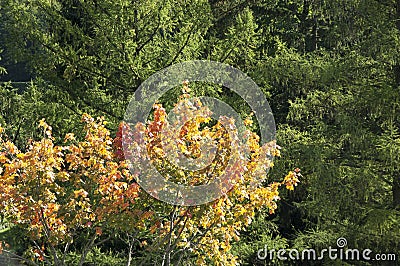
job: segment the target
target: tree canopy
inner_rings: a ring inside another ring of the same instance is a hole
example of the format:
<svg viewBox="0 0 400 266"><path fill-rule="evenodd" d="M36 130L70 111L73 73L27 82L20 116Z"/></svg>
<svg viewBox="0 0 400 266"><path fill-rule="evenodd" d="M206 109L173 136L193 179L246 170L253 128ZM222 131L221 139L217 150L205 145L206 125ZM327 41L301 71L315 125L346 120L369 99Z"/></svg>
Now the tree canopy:
<svg viewBox="0 0 400 266"><path fill-rule="evenodd" d="M228 255L242 265L285 264L284 260L264 261L257 258L257 251L266 245L271 249L289 248L321 250L336 245L336 239L346 237L348 248L371 249L376 253L399 253L400 247L400 98L400 0L284 0L183 1L77 0L2 0L0 7L1 57L7 60L0 72L16 72L15 66L26 66L32 81L21 85L14 75L3 76L0 88L0 123L8 140L16 145L23 161L26 153L33 152L28 143L29 139L46 142L37 126L42 117L52 128L52 145L62 147L66 133L75 133L77 144L84 142L87 132L82 130L81 117L87 113L110 122L101 126L110 137L120 134L119 125L129 101L142 82L156 72L176 63L191 60L211 60L226 63L243 71L257 83L269 101L277 124L277 142L281 147L282 158L276 160L261 189L268 190L273 182L280 182L297 168L301 168L302 177L295 190L282 191L275 213L270 214L268 208L257 208L245 232L241 226L229 228L240 233L240 240L229 242L229 254L214 251L215 257L204 262L222 266ZM94 229L100 227L111 238L85 255L86 260L97 262L92 256L103 256L109 250L133 263L142 258L163 260L165 253L147 248L156 241L151 229L141 236L108 225L104 227L94 225L87 229L98 239L105 236ZM215 97L227 103L245 119L251 111L241 97L226 87L201 83L190 84L193 95ZM156 224L153 213L175 213L172 219L178 223L190 216L194 230L197 213L219 209L218 203L184 211L155 204L153 210L143 202L142 215ZM0 239L10 244L21 257L30 247L19 233L27 228L12 224L10 218L0 221L8 231L0 234ZM173 89L160 100L158 108L172 109L182 91L180 87ZM82 255L88 236L83 235L66 256L73 263L75 256ZM339 261L339 265L369 265L369 261ZM234 216L242 212L253 212L247 204L244 210L223 210ZM258 135L257 120L249 128ZM212 240L220 239L217 232L210 232ZM84 191L77 191L77 198L86 196ZM186 235L178 229L171 234ZM324 264L334 263L325 257ZM214 242L215 246L222 247L222 242ZM177 171L161 165L167 171ZM306 261L309 265L321 262ZM207 252L206 248L194 252Z"/></svg>

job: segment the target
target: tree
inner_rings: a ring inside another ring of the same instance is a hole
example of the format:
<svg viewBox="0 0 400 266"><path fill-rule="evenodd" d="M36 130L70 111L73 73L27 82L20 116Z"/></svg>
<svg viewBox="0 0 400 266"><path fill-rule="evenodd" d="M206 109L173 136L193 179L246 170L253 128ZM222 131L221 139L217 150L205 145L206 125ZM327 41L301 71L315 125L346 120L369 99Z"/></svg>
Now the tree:
<svg viewBox="0 0 400 266"><path fill-rule="evenodd" d="M327 34L339 34L344 37L338 40L335 50L322 49L304 54L298 51L284 47L278 55L269 57L264 67L260 64L259 71L264 74L265 83L278 93L274 95L280 97L279 102L287 102L286 108L273 106L276 115L283 123L278 130L278 140L281 140L284 147L282 151L288 160L278 162L276 168L287 167L300 162L305 176L302 188L289 199L290 209L294 214L302 213L303 223L297 224L298 228L293 228L293 223L282 224L282 231L289 235L293 246L301 249L312 246L321 249L333 244L338 237L346 237L349 247L368 248L374 247L378 252L395 252L398 248L398 210L396 210L397 180L397 158L394 154L398 147L398 120L395 115L398 111L398 88L394 73L397 57L398 46L395 20L397 9L393 2L359 1L351 5L353 15L347 28L328 30ZM335 11L338 23L346 17L340 9ZM278 79L273 73L279 70ZM299 234L295 233L296 229L301 230Z"/></svg>
<svg viewBox="0 0 400 266"><path fill-rule="evenodd" d="M17 60L26 60L34 73L54 85L60 95L59 101L63 101L67 96L73 98L78 106L86 106L109 117L110 119L121 118L128 98L146 78L154 72L177 62L198 58L218 60L231 53L226 45L241 42L245 44L249 38L248 34L239 35L234 37L234 33L227 39L209 44L205 37L213 21L213 16L207 1L199 1L189 5L183 2L176 3L161 1L141 1L133 3L127 0L111 1L69 1L51 2L39 0L33 1L6 1L3 14L5 27L8 33L7 45L10 55ZM247 18L239 19L232 27L247 29ZM210 50L212 55L200 56L205 50ZM242 17L250 16L246 10ZM214 53L209 49L215 49Z"/></svg>
<svg viewBox="0 0 400 266"><path fill-rule="evenodd" d="M333 245L338 237L346 237L349 247L376 248L377 252L392 252L398 247L399 195L398 169L399 109L399 0L377 0L335 1L314 0L198 1L193 3L156 1L90 1L7 1L2 13L3 22L8 30L7 53L28 62L38 78L34 85L35 89L21 97L11 92L8 85L3 88L2 93L5 104L1 106L2 120L8 123L5 129L13 139L16 133L18 146L24 146L24 139L38 135L32 131L34 122L28 111L37 106L33 113L43 116L53 125L55 137L73 131L79 136L77 118L84 112L107 116L108 129L115 131L130 96L141 82L156 71L177 62L193 59L203 59L223 61L247 72L269 98L278 126L278 139L282 146L283 159L278 161L268 180L280 180L282 171L301 165L304 176L301 186L292 193L283 192L284 198L275 214L269 215L267 210L262 210L250 229L260 233L263 226L270 226L268 235L241 231L242 240L234 245L232 253L238 255L243 263L256 264L255 253L266 242L274 247L323 248ZM191 88L198 95L207 95L226 101L245 119L250 111L240 97L228 89L207 84L197 84ZM169 252L165 252L166 241L161 241L155 257L160 263L170 256L172 262L183 253L174 254L179 250L187 250L171 243ZM165 174L174 173L177 182L185 175L163 162L162 153L157 153L160 144L154 139L154 159ZM172 109L181 90L174 88L172 93L160 99L162 106L157 105L157 112ZM159 222L164 227L187 210L180 208L166 210ZM197 157L199 144L195 142L185 148L188 156ZM125 240L134 249L138 247L137 236L127 235ZM150 234L143 236L150 247L155 241ZM68 110L62 118L52 110ZM207 123L201 123L199 127L192 123L193 133ZM21 131L15 124L20 118L27 122L21 123ZM170 234L164 233L169 240L179 229ZM251 129L258 131L255 122ZM146 255L144 246L139 249ZM148 125L142 125L145 132ZM191 137L184 140L190 143Z"/></svg>
<svg viewBox="0 0 400 266"><path fill-rule="evenodd" d="M112 140L101 119L97 123L89 116L85 115L83 119L86 124L85 128L86 134L85 141L76 142L72 134L67 134L65 140L73 143L67 146L54 146L51 128L42 119L40 126L43 131L43 138L39 141L30 141L27 152L20 152L16 146L9 140L2 139L1 144L1 184L2 214L15 223L21 225L26 232L33 244L28 253L49 264L64 265L66 253L78 234L87 234L87 242L82 252L80 265L82 265L89 250L103 242L106 238L96 243L96 239L101 237L103 228L114 223L125 221L133 223L132 219L140 220L140 214L130 215L127 205L134 202L138 192L138 185L134 183L131 176L122 162L118 163L114 162L111 148ZM60 255L60 245L64 245ZM128 215L129 219L122 217Z"/></svg>
<svg viewBox="0 0 400 266"><path fill-rule="evenodd" d="M43 129L43 138L38 141L30 141L27 152L20 152L14 144L3 137L1 143L1 187L0 196L3 214L11 221L22 226L32 242L31 254L50 265L64 265L67 252L80 233L87 237L81 255L79 265L83 264L89 251L98 245L107 241L113 232L128 233L135 239L150 244L144 258L135 258L145 264L150 255L153 261L160 261L164 265L169 265L186 260L199 265L206 265L211 262L217 265L235 265L238 259L230 253L232 241L239 239L239 231L251 223L257 209L266 207L272 214L277 207L276 202L279 198L278 188L283 185L292 190L298 181L299 174L297 170L288 174L282 182L274 182L267 186L261 186L266 179L266 171L272 163L268 154L279 154L275 144L270 142L260 147L258 136L248 130L249 137L248 142L251 153L249 160L228 169L221 169L231 141L225 128L219 124L201 129L199 124L208 122L208 117L194 120L185 126L180 137L187 143L180 148L189 154L196 155L199 151L197 135L214 140L219 148L214 167L207 168L206 172L183 172L168 161L162 151L168 148L159 146L162 128L166 126L166 113L161 105L155 105L154 120L145 125L137 124L134 129L127 131L132 135L131 151L135 153L137 144L135 136L141 133L146 135L146 148L155 164L162 168L162 173L178 182L188 181L190 185L207 182L207 178L219 175L221 171L230 171L234 174L245 166L243 175L234 182L231 190L225 192L223 197L205 205L195 206L175 206L156 200L140 189L135 180L150 178L146 173L146 169L132 175L128 170L131 160L125 160L121 153L122 128L129 126L122 123L116 139L112 141L109 132L105 127L106 122L100 117L97 121L88 115L83 116L85 140L78 142L72 134L67 134L63 145L54 145L51 129L42 119L39 126ZM191 114L193 104L185 93L178 102L184 106L182 113ZM129 256L129 264L135 259ZM138 158L141 154L136 154L132 158ZM109 236L103 235L106 231ZM129 246L130 253L133 247ZM251 123L250 119L245 123Z"/></svg>

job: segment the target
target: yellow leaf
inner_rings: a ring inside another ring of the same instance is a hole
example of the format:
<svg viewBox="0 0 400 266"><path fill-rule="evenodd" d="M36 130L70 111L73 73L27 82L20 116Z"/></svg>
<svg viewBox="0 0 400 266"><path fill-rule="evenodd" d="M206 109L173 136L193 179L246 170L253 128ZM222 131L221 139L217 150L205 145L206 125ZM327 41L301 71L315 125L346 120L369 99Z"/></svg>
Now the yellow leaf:
<svg viewBox="0 0 400 266"><path fill-rule="evenodd" d="M37 127L41 127L46 128L47 124L45 121L44 117L43 120L42 118L39 122L39 126Z"/></svg>

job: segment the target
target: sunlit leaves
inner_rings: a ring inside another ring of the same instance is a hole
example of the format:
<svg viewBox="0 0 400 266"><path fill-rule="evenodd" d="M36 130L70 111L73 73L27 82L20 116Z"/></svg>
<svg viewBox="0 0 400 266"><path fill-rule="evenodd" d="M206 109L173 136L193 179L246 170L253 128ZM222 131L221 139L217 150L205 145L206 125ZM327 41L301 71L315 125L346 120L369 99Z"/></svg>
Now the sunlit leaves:
<svg viewBox="0 0 400 266"><path fill-rule="evenodd" d="M115 159L112 145L113 141L108 130L104 127L105 123L102 118L95 119L86 114L82 118L86 135L83 141L76 141L72 134L66 134L64 147L53 144L52 129L44 120L40 121L39 126L43 131L43 139L36 141L31 141L26 152L20 152L12 142L0 139L0 161L2 170L0 181L0 197L1 213L16 223L26 227L30 238L34 244L38 241L47 243L44 248L39 254L38 260L54 251L49 247L70 242L77 230L95 228L91 234L100 237L104 229L124 226L125 217L130 214L133 218L128 226L132 226L140 217L132 213L128 214L139 194L139 188L128 171L126 162Z"/></svg>
<svg viewBox="0 0 400 266"><path fill-rule="evenodd" d="M234 120L228 117L219 118L226 123L211 123L211 112L195 98L190 98L187 85L185 82L183 92L173 110L176 120L168 121L169 115L160 103L154 105L153 119L146 124L129 125L122 123L114 141L115 147L118 157L122 160L122 139L129 140L126 149L128 161L133 165L140 161L142 156L151 158L151 162L165 179L178 183L193 186L209 183L223 174L227 174L236 177L231 180L233 187L230 191L225 191L224 196L207 204L192 207L178 206L166 208L166 204L150 198L151 208L158 219L148 230L154 234L146 241L156 246L150 251L170 254L172 261L177 259L176 253L191 253L196 259L192 262L198 265L235 265L240 261L230 253L232 242L239 240L240 231L245 229L253 220L258 209L267 208L272 215L276 209L279 198L279 188L283 185L291 191L299 181L300 173L299 169L289 172L282 182L276 182L266 185L268 169L273 166L272 157L280 155L280 147L273 142L260 145L260 137L249 129L243 132L249 152L249 158L240 160L228 167L226 162L234 155L232 151L234 142L229 131L235 131ZM169 157L172 153L174 158L182 158L186 156L193 159L201 158L204 139L215 144L216 155L209 165L199 170L184 169ZM150 177L143 168L138 175L141 181ZM250 115L244 122L246 126L251 126L253 122ZM173 127L174 123L180 125L177 130ZM142 153L144 145L147 153ZM126 136L122 136L123 128Z"/></svg>
<svg viewBox="0 0 400 266"><path fill-rule="evenodd" d="M186 121L178 131L168 132L167 113L161 104L154 104L153 119L146 124L137 124L131 128L122 122L113 140L102 118L94 118L86 114L81 118L84 125L84 140L79 140L72 134L67 134L60 145L55 145L51 127L42 119L39 124L44 136L40 140L28 142L27 150L23 152L4 136L0 140L0 197L1 213L17 224L24 226L32 243L46 243L42 246L32 245L32 256L40 261L52 258L62 264L54 249L62 244L71 243L79 230L88 233L93 239L101 238L111 230L123 232L136 232L142 235L141 243L153 252L191 253L199 265L235 265L239 260L230 253L232 242L239 240L239 233L251 223L258 209L267 208L271 214L276 210L281 184L291 191L298 182L300 174L298 169L288 174L282 182L276 182L266 185L268 169L273 166L272 157L279 155L279 147L273 142L260 145L260 137L248 129L244 132L249 150L249 157L240 159L233 150L236 129L232 118L224 117L215 123L210 119L211 112L199 102L194 101L185 92L178 100L179 114ZM125 156L136 158L143 155L141 148L143 144L153 163L167 179L189 185L206 184L222 174L234 176L231 190L225 191L224 196L207 204L192 207L172 206L151 197L140 189L137 180L147 178L145 169L131 173L129 167L130 161L125 161ZM178 143L174 151L190 158L201 158L205 143L213 143L216 153L209 166L197 171L181 169L167 159L168 143ZM128 142L129 148L124 155L122 147L123 140ZM227 162L232 158L238 161L227 168ZM250 126L253 122L249 117L244 123ZM125 130L127 137L121 134Z"/></svg>

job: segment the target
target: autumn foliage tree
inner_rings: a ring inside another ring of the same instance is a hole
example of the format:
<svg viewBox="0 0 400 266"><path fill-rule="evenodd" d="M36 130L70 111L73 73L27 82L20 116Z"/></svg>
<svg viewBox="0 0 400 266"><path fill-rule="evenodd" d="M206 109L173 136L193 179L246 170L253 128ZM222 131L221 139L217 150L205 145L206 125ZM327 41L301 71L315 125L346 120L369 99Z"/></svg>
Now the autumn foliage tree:
<svg viewBox="0 0 400 266"><path fill-rule="evenodd" d="M82 251L81 264L85 261L85 257L90 249L106 240L102 235L103 230L110 227L121 228L127 223L131 226L141 219L141 213L131 209L138 195L139 188L126 168L125 162L117 162L113 153L112 142L109 132L104 126L106 122L100 118L96 121L88 115L84 115L82 120L85 124L86 135L84 141L77 141L73 134L67 134L63 146L54 145L51 128L43 119L39 125L43 130L43 138L38 141L28 141L27 152L21 152L13 143L2 136L0 157L1 169L0 189L1 211L9 220L24 227L32 243L32 248L28 253L40 260L63 266L66 253L76 237L80 234L86 234L88 241ZM60 254L61 249L64 254Z"/></svg>
<svg viewBox="0 0 400 266"><path fill-rule="evenodd" d="M122 151L123 132L131 133L130 158L140 158L141 154L134 154L138 145L136 134L144 136L146 152L163 175L171 177L173 181L193 185L210 182L207 178L217 176L224 171L223 155L233 154L229 147L231 139L226 128L219 123L209 124L211 118L203 117L190 120L180 131L178 137L181 141L180 150L189 156L200 157L201 140L206 138L215 142L219 153L212 162L213 166L201 171L193 172L180 170L167 159L161 133L167 124L167 113L161 104L155 104L153 119L146 124L137 124L132 130L127 123L121 123L116 138L112 139L103 118L95 119L86 114L82 117L85 135L84 140L77 140L73 134L66 134L63 145L55 145L51 127L43 119L39 125L43 132L43 138L37 141L29 140L25 152L21 152L3 133L0 139L0 212L10 221L21 226L27 233L32 245L20 258L33 264L64 265L66 256L77 237L84 234L86 241L82 246L79 265L83 264L91 249L106 242L114 232L127 233L131 240L138 241L143 250L140 256L132 257L134 245L129 240L127 266L134 262L144 264L156 261L163 265L185 263L200 265L236 265L240 260L230 253L232 241L238 240L241 231L252 222L258 208L268 208L271 214L275 211L279 197L279 187L283 185L291 191L298 182L299 170L289 172L282 182L273 182L267 186L267 169L273 165L270 155L279 155L279 148L274 142L260 145L260 138L253 132L246 130L251 156L239 166L244 173L236 178L231 189L224 192L222 197L206 204L190 206L175 206L153 198L140 187L137 181L146 178L146 170L136 172L130 171L133 161ZM178 99L184 113L191 114L187 107L197 103L186 92ZM0 251L9 252L2 242ZM247 118L244 124L251 125L252 119ZM198 105L203 111L208 107ZM234 171L239 169L229 168Z"/></svg>

